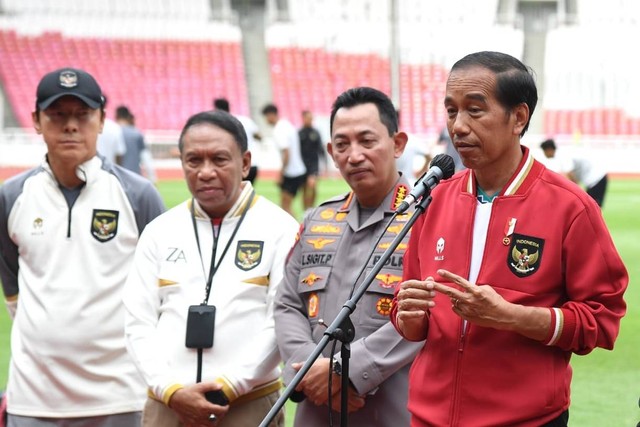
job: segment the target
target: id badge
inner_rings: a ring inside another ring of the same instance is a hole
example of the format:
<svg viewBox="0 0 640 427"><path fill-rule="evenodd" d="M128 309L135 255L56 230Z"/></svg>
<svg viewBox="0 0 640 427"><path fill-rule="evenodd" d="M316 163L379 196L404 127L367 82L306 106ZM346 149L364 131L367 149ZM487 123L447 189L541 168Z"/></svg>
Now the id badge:
<svg viewBox="0 0 640 427"><path fill-rule="evenodd" d="M185 344L187 348L209 348L213 347L214 332L215 326L215 315L216 307L211 305L193 305L188 308L188 313Z"/></svg>

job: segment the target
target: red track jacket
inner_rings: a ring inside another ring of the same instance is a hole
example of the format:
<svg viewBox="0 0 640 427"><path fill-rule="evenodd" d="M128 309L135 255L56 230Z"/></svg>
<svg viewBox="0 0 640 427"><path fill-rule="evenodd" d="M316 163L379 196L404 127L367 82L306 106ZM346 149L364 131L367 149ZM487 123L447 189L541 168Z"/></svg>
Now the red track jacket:
<svg viewBox="0 0 640 427"><path fill-rule="evenodd" d="M628 283L628 274L615 248L598 206L583 190L533 159L523 146L524 158L512 179L493 202L482 265L476 283L490 285L508 301L528 306L549 307L552 315L552 327L545 342L539 342L515 333L469 324L463 334L462 320L452 310L448 297L439 294L431 311L426 344L413 363L410 375L409 407L413 426L539 426L559 416L569 406L571 371L569 361L572 353L587 354L596 347L612 349L626 308L623 295ZM436 272L440 267L467 278L470 268L474 217L477 204L475 182L472 171L467 170L442 183L432 192L433 202L425 214L414 225L404 261L404 280L439 277ZM394 303L390 318L395 325L397 307ZM515 228L508 230L514 218Z"/></svg>

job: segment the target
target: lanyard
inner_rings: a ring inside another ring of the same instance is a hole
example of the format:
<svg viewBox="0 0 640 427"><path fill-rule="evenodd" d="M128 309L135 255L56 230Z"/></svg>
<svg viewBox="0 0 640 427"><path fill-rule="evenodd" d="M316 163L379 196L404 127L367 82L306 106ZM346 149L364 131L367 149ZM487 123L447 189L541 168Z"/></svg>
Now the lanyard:
<svg viewBox="0 0 640 427"><path fill-rule="evenodd" d="M234 238L250 207L255 195L255 191L252 191L251 195L232 234L225 247L217 265L215 263L218 238L221 232L222 222L219 226L218 233L215 232L215 228L212 223L213 241L212 255L211 257L209 274L207 279L205 291L205 298L201 305L207 305L210 294L213 278L218 268L222 262ZM195 200L192 198L191 212L192 222L203 271L203 276L205 273L204 264L202 260L202 255L195 217L195 212L194 208Z"/></svg>

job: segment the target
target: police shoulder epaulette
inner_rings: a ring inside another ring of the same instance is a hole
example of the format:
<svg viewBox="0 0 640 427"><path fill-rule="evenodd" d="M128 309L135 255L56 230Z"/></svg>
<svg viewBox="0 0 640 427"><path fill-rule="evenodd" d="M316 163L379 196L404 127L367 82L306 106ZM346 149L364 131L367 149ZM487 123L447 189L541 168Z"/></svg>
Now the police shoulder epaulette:
<svg viewBox="0 0 640 427"><path fill-rule="evenodd" d="M350 196L351 192L348 192L343 194L335 196L324 201L318 204L320 205L317 206L321 206L334 203L339 202L346 200Z"/></svg>

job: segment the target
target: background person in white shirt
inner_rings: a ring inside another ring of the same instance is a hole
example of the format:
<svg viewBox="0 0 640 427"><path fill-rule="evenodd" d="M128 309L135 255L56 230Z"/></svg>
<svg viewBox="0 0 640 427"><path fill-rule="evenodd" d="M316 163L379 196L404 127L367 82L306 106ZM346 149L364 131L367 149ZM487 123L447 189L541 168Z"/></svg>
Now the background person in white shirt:
<svg viewBox="0 0 640 427"><path fill-rule="evenodd" d="M140 130L135 125L135 117L126 106L122 105L116 109L116 118L117 124L121 126L122 133L126 144L126 151L122 159L121 166L145 177L155 184L157 179L151 153L145 141L144 136ZM145 174L141 171L144 167Z"/></svg>
<svg viewBox="0 0 640 427"><path fill-rule="evenodd" d="M97 150L99 154L103 156L112 163L122 165L123 157L126 151L126 144L121 126L113 120L109 119L105 114L103 130L98 136L97 145ZM105 107L106 109L107 98L103 94Z"/></svg>
<svg viewBox="0 0 640 427"><path fill-rule="evenodd" d="M248 174L245 180L249 181L253 184L258 175L257 152L258 143L263 139L258 126L253 119L247 116L233 114L242 125L245 131L247 137L248 149L252 154L252 163ZM213 103L214 109L230 113L230 106L229 101L225 98L216 98Z"/></svg>
<svg viewBox="0 0 640 427"><path fill-rule="evenodd" d="M556 155L557 148L554 139L547 139L540 144L545 157L542 161L549 169L564 175L571 180L576 183L584 186L586 191L597 203L602 208L604 200L606 192L608 181L607 173L595 162L584 156L575 155L570 157L560 157Z"/></svg>
<svg viewBox="0 0 640 427"><path fill-rule="evenodd" d="M282 158L282 165L281 174L279 180L279 185L281 189L281 206L284 210L293 215L292 210L292 203L298 191L306 183L306 169L302 157L298 130L287 120L279 117L278 108L273 104L268 104L263 108L262 113L269 125L274 126L273 135L277 146L280 150Z"/></svg>

